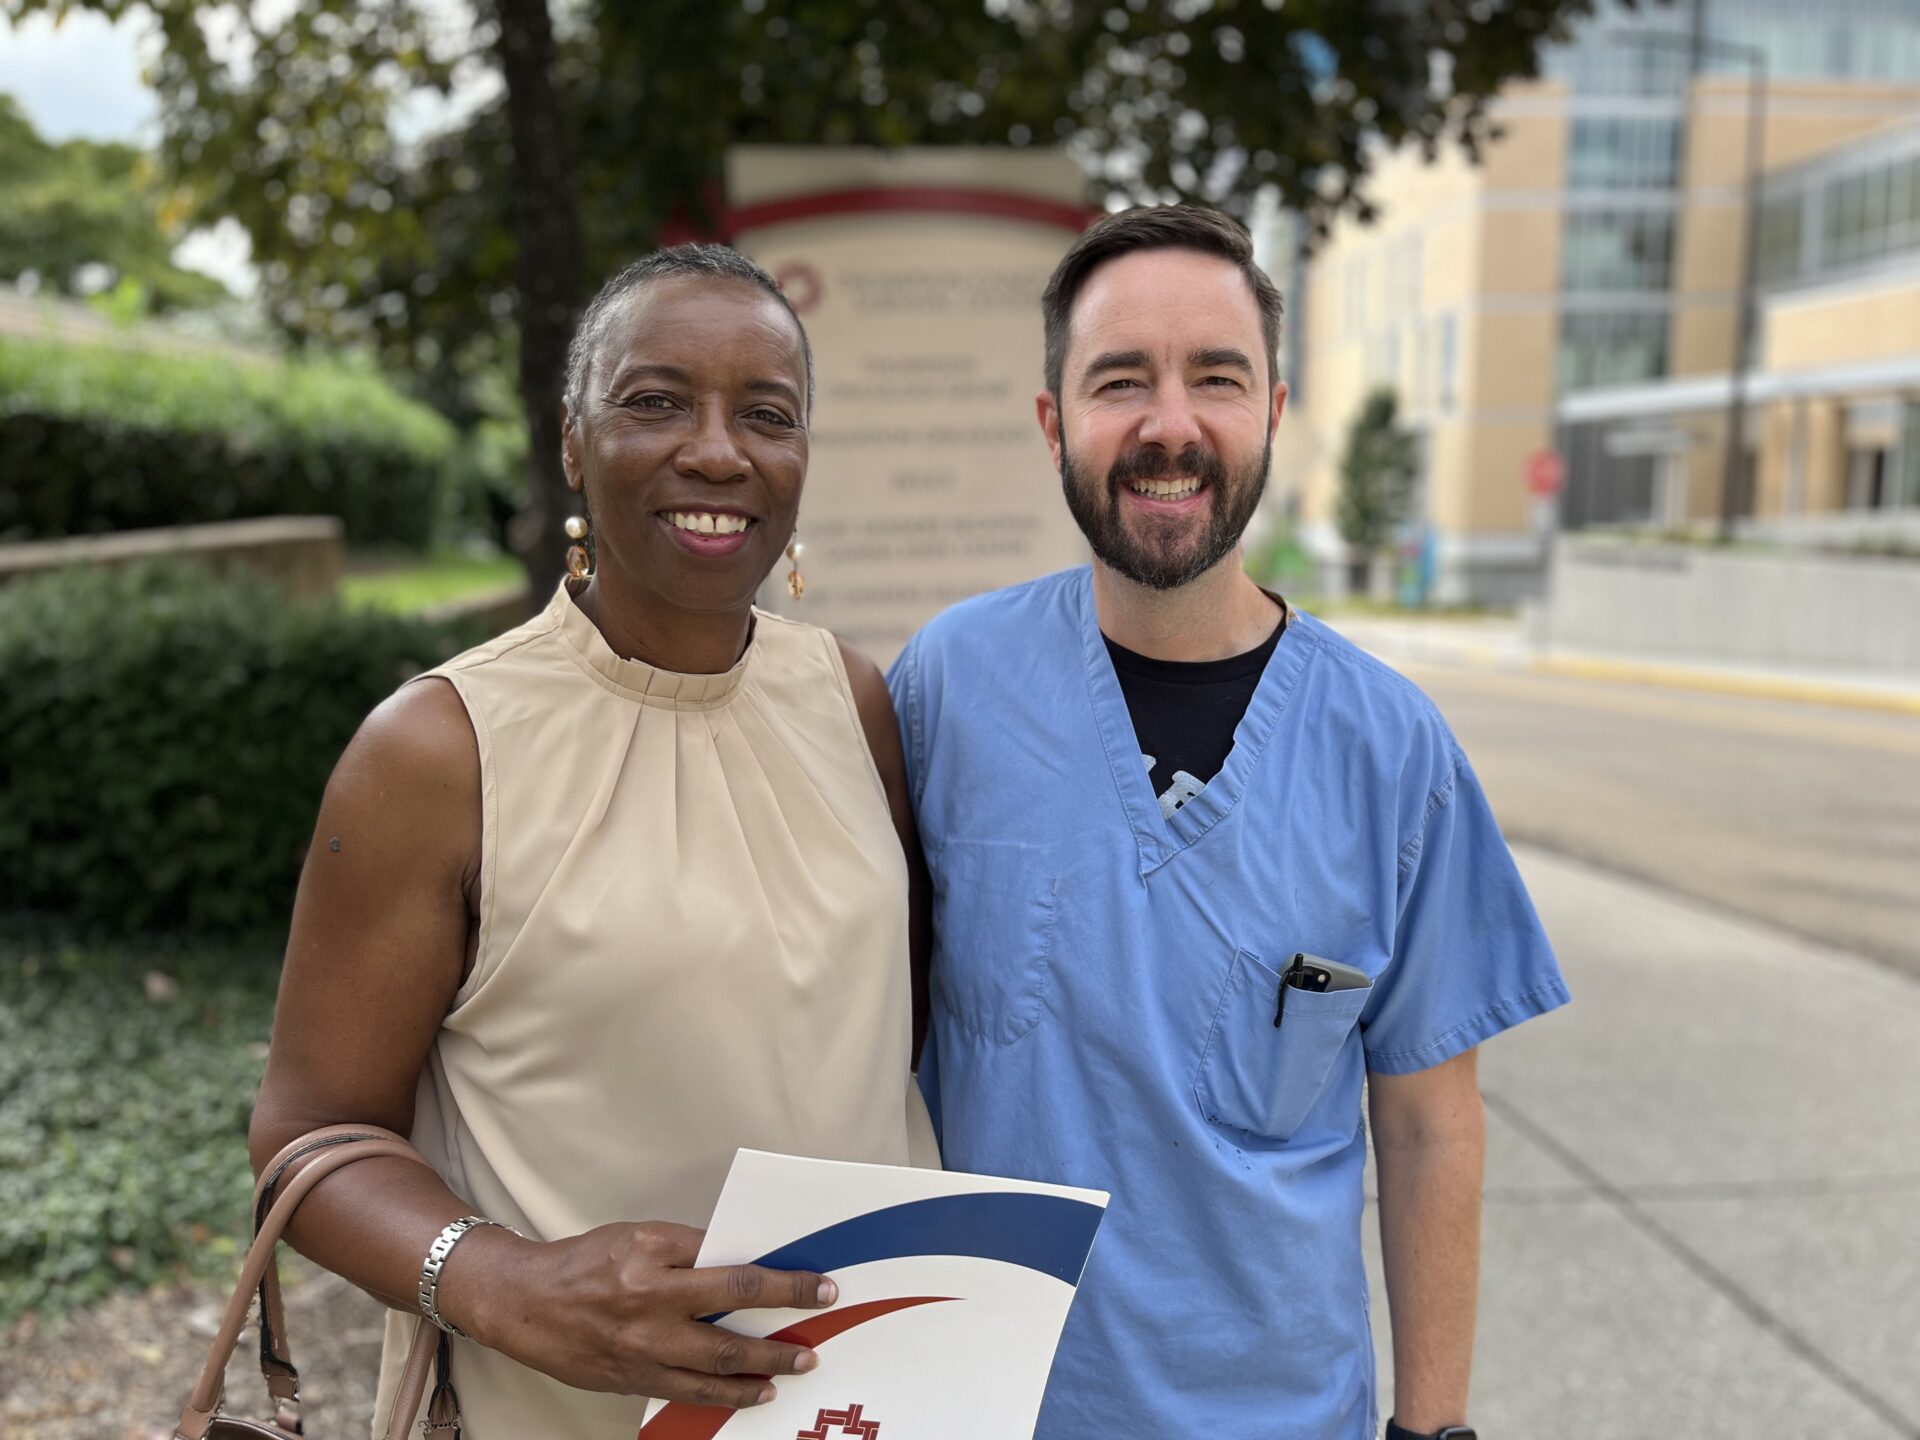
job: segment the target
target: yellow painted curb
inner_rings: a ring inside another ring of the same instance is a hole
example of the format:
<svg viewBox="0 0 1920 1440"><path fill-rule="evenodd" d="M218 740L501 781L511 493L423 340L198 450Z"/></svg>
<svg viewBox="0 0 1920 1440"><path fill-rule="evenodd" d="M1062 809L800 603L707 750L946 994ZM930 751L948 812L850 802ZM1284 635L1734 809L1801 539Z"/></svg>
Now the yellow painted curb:
<svg viewBox="0 0 1920 1440"><path fill-rule="evenodd" d="M1908 715L1920 716L1920 693L1907 694L1810 681L1699 670L1641 662L1547 655L1533 657L1528 664L1532 672L1571 678L1618 682Z"/></svg>

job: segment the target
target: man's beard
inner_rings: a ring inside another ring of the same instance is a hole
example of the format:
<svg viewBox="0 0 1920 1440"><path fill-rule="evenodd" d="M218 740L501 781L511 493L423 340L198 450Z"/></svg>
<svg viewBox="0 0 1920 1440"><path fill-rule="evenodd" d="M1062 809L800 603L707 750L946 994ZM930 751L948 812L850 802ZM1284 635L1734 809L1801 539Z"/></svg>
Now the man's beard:
<svg viewBox="0 0 1920 1440"><path fill-rule="evenodd" d="M1127 580L1159 591L1180 588L1213 567L1238 544L1264 493L1271 452L1270 435L1256 464L1230 476L1217 452L1192 446L1176 455L1155 447L1141 447L1121 455L1109 470L1103 492L1076 465L1061 434L1061 482L1068 507L1096 557ZM1121 514L1121 489L1135 479L1199 478L1208 501L1208 523L1197 539L1142 540L1129 533Z"/></svg>

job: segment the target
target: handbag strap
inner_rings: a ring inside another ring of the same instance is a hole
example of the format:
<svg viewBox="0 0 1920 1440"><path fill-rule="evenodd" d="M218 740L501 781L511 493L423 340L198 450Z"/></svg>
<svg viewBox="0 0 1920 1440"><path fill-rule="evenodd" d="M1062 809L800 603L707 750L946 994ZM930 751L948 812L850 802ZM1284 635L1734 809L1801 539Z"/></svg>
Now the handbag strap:
<svg viewBox="0 0 1920 1440"><path fill-rule="evenodd" d="M275 1256L277 1245L300 1203L319 1181L348 1163L378 1157L407 1159L424 1166L428 1163L411 1144L395 1133L370 1125L335 1125L308 1133L284 1148L263 1171L255 1192L255 1235L202 1372L181 1415L175 1440L202 1440L224 1401L224 1374L257 1291L261 1300L261 1365L276 1406L276 1425L298 1435L297 1376L287 1344ZM391 1440L405 1436L418 1410L436 1354L438 1330L423 1318L418 1322L385 1434ZM287 1171L298 1163L300 1168L281 1186Z"/></svg>

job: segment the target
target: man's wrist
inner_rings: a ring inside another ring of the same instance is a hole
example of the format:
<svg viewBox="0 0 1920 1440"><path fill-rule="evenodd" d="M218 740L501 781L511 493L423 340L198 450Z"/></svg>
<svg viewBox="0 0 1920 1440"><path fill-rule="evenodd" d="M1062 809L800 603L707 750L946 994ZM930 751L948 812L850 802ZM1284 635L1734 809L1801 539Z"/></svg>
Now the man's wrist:
<svg viewBox="0 0 1920 1440"><path fill-rule="evenodd" d="M1406 1429L1390 1418L1387 1423L1385 1440L1477 1440L1477 1434L1471 1427L1464 1424L1448 1425L1434 1431L1414 1431Z"/></svg>

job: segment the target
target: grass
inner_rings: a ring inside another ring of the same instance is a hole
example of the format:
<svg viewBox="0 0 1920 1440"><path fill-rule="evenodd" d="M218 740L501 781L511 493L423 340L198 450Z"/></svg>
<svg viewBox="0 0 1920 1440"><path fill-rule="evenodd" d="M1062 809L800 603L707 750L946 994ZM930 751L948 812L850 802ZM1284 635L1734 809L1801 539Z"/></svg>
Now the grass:
<svg viewBox="0 0 1920 1440"><path fill-rule="evenodd" d="M523 580L525 573L519 561L511 556L477 555L454 551L392 563L358 561L368 567L354 570L342 579L338 592L350 608L375 609L398 614L412 614L448 603L503 589Z"/></svg>
<svg viewBox="0 0 1920 1440"><path fill-rule="evenodd" d="M51 1314L186 1273L227 1273L245 1227L250 1188L244 1132L264 1061L278 972L275 956L170 944L104 946L24 940L14 936L0 942L0 1327L28 1310Z"/></svg>

